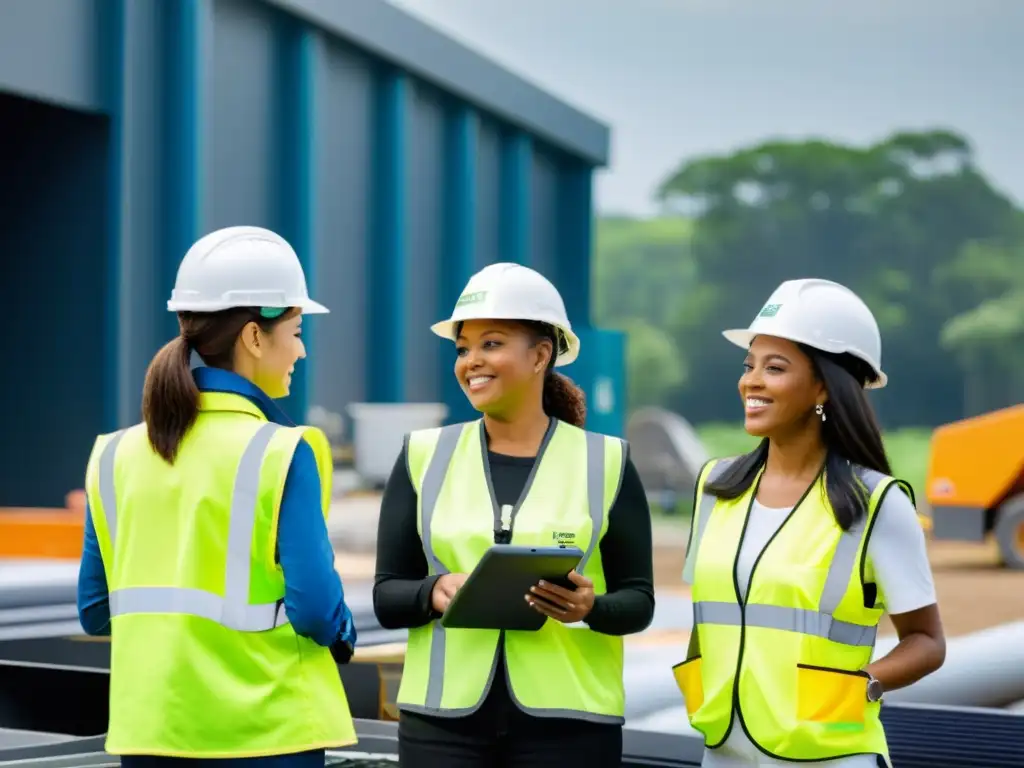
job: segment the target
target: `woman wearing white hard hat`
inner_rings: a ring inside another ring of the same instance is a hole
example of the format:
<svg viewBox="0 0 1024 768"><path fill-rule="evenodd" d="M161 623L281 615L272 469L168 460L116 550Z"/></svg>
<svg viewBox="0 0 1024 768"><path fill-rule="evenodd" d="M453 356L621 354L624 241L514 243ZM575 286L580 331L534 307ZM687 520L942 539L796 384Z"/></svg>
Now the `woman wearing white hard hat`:
<svg viewBox="0 0 1024 768"><path fill-rule="evenodd" d="M217 758L224 765L299 767L323 766L325 748L355 743L355 732L335 662L347 662L354 648L355 632L324 525L330 496L331 456L326 437L317 429L293 426L272 399L287 396L293 367L305 353L300 333L304 314L328 312L308 297L303 271L293 248L274 232L254 227L231 227L202 237L184 256L168 308L178 314L180 334L158 351L147 372L142 395L143 423L97 438L86 475L88 510L78 596L80 622L88 634L111 636L110 719L105 749L130 768ZM205 364L192 371L193 353Z"/></svg>
<svg viewBox="0 0 1024 768"><path fill-rule="evenodd" d="M643 630L651 621L654 607L650 518L644 491L622 440L583 431L585 407L582 391L553 368L573 362L581 347L556 288L538 272L515 264L493 264L470 278L449 319L433 326L434 333L455 343L455 377L482 420L409 434L385 490L379 525L374 607L382 626L409 629L409 641L398 699L400 763L407 768L545 766L593 768L620 766L624 709L622 636ZM570 577L574 591L540 582L521 598L545 618L538 632L444 628L439 619L483 554L493 545L575 545L585 554Z"/></svg>
<svg viewBox="0 0 1024 768"><path fill-rule="evenodd" d="M778 287L747 329L726 331L726 338L746 351L738 387L748 433L763 439L748 455L709 462L699 474L684 579L691 584L695 623L686 660L673 670L685 698L691 725L706 737L705 768L790 765L866 768L889 765L888 747L879 712L884 692L910 685L942 666L945 643L923 532L907 485L893 478L880 432L864 390L885 386L878 326L866 304L846 287L823 279L788 280ZM882 614L888 614L899 638L894 649L873 661L873 651Z"/></svg>

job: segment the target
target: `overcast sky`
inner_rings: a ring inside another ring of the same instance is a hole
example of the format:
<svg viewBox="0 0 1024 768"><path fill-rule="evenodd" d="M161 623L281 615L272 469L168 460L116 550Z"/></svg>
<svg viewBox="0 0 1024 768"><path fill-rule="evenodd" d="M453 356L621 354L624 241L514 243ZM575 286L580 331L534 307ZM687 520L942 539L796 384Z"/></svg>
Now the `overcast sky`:
<svg viewBox="0 0 1024 768"><path fill-rule="evenodd" d="M706 152L725 152L770 136L798 138L812 135L858 143L871 142L895 130L946 126L969 136L981 166L997 186L1024 204L1024 0L391 0L565 100L608 123L612 129L612 165L598 176L597 205L602 211L651 213L653 187L682 160Z"/></svg>

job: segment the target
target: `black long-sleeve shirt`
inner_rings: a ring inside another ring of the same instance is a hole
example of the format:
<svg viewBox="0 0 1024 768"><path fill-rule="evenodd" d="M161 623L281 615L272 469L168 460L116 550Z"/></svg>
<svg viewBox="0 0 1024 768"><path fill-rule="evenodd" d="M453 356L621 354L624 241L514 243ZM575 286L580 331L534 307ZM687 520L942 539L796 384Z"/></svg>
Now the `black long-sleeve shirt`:
<svg viewBox="0 0 1024 768"><path fill-rule="evenodd" d="M624 635L642 631L651 623L654 610L651 519L646 495L637 471L627 453L625 470L619 493L609 512L607 531L599 544L608 593L597 596L592 610L585 620L592 630L611 635ZM403 446L385 488L378 526L375 585L373 591L374 609L379 622L385 628L410 628L424 625L437 616L431 608L431 593L438 576L429 576L417 522L417 496L407 471L406 450ZM513 457L489 451L487 456L496 499L499 506L516 505L536 459L532 457Z"/></svg>

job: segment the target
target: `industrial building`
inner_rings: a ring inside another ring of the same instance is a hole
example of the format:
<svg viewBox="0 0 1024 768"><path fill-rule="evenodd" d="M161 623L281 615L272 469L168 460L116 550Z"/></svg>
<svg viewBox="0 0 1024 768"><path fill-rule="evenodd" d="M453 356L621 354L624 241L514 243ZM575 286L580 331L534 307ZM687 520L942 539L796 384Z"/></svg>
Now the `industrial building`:
<svg viewBox="0 0 1024 768"><path fill-rule="evenodd" d="M619 335L589 328L593 170L608 161L609 129L381 0L6 0L0 7L0 150L3 173L0 238L6 307L3 452L0 506L63 506L64 494L82 485L86 457L96 434L139 421L142 380L151 355L178 330L166 306L180 258L197 236L216 228L243 223L271 227L290 239L305 264L312 294L332 311L305 324L310 357L299 368L285 409L302 421L313 405L341 415L352 402L446 402L452 418L471 416L452 377L453 348L430 333L428 325L448 313L470 273L489 262L512 261L534 266L556 282L585 343L582 359L567 370L590 395L594 429L622 434L622 343Z"/></svg>

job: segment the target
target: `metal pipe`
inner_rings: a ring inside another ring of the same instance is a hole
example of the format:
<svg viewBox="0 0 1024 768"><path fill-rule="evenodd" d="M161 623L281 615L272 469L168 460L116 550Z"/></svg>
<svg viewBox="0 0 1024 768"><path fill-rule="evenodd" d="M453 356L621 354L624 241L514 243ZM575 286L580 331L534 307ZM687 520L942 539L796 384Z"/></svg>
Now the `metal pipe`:
<svg viewBox="0 0 1024 768"><path fill-rule="evenodd" d="M1024 620L995 626L978 632L953 638L948 641L945 663L939 670L907 688L889 692L885 695L886 700L900 702L985 707L1005 707L1021 700L1024 695ZM875 659L887 653L898 643L895 637L879 638L875 654Z"/></svg>

